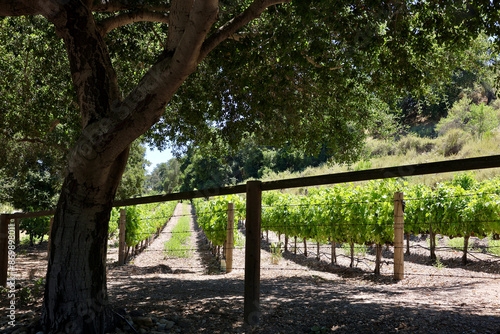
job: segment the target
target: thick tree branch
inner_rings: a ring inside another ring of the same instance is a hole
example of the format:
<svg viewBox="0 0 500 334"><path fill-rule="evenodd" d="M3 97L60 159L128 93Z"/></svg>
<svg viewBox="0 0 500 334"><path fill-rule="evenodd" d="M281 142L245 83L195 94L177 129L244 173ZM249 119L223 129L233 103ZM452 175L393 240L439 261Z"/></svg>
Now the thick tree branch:
<svg viewBox="0 0 500 334"><path fill-rule="evenodd" d="M169 27L167 45L167 51L171 52L175 50L179 43L183 35L187 25L191 11L193 7L194 0L174 0L172 4L171 13L171 23Z"/></svg>
<svg viewBox="0 0 500 334"><path fill-rule="evenodd" d="M129 143L149 129L160 117L165 110L165 106L185 80L196 68L200 50L205 38L218 15L218 0L206 0L204 1L196 1L191 9L184 31L175 50L164 55L163 59L153 66L144 77L136 88L126 97L124 101L115 107L114 112L116 118L110 121L113 127L120 127L119 131L109 137L109 141L113 141L117 145L108 145L101 149L106 150L106 154L102 154L102 159L107 159L115 155L122 147L123 143ZM85 130L90 132L94 131L92 126ZM100 147L96 147L97 152L102 152ZM87 137L94 137L90 133ZM108 138L102 141L107 142Z"/></svg>
<svg viewBox="0 0 500 334"><path fill-rule="evenodd" d="M201 48L211 27L216 20L218 15L218 0L207 0L205 1L196 1L191 11L186 29L176 49L173 59L173 68L188 70L188 73L184 73L180 75L188 75L194 71L199 62Z"/></svg>
<svg viewBox="0 0 500 334"><path fill-rule="evenodd" d="M111 108L110 104L120 99L120 95L116 77L106 46L91 12L82 4L77 1L70 1L61 7L61 14L51 20L54 24L59 35L64 40L68 55L74 85L79 103L82 120L82 127L109 114Z"/></svg>
<svg viewBox="0 0 500 334"><path fill-rule="evenodd" d="M170 6L166 4L148 4L144 1L138 2L140 1L120 0L112 0L108 1L102 0L94 0L92 5L91 10L95 12L112 12L132 10L139 10L163 12L170 12Z"/></svg>
<svg viewBox="0 0 500 334"><path fill-rule="evenodd" d="M255 0L248 8L239 15L235 17L222 26L205 41L201 50L198 62L200 62L216 47L223 41L229 38L237 32L241 28L261 15L264 10L273 5L275 5L289 2L292 0Z"/></svg>
<svg viewBox="0 0 500 334"><path fill-rule="evenodd" d="M169 16L166 14L158 12L152 12L145 10L138 11L122 14L105 19L100 22L99 25L101 29L101 35L104 36L112 30L116 28L137 22L156 22L168 24L169 22Z"/></svg>

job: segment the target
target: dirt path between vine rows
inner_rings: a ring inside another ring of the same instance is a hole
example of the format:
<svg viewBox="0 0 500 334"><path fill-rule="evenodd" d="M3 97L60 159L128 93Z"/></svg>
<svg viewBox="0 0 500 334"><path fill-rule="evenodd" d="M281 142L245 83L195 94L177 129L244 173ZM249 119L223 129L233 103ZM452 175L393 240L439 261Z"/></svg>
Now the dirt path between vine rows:
<svg viewBox="0 0 500 334"><path fill-rule="evenodd" d="M197 227L193 209L189 206L191 238L189 246L192 250L190 258L167 258L163 251L165 241L170 238L172 230L183 211L180 204L163 231L148 249L123 266L117 266L113 247L109 252L108 289L110 302L126 320L114 333L302 333L487 333L500 334L500 259L479 252L471 253L469 265L461 265L461 252L443 248L447 238L438 238L440 264L430 262L425 236L411 237L411 255L405 255L405 278L400 281L393 281L392 247L384 248L381 276L373 275L374 251L368 247L355 263L355 268L349 268L349 258L341 248L337 249L337 265L331 265L331 245L320 245L320 262L316 258L316 244L307 243L308 257L303 256L303 246L298 242L296 255L293 240L289 244L289 251L284 253L277 264L272 264L269 243L278 242L278 237L271 233L262 240L261 265L261 323L253 327L243 326L244 259L244 238L240 236L234 250L234 270L230 273L221 273L218 262L209 249L202 231ZM40 308L40 298L25 307L20 307L20 322L32 320ZM0 320L0 331L10 332L3 316ZM19 255L20 264L25 259L34 262L33 254ZM0 313L5 315L6 305L0 301ZM40 255L41 267L46 260ZM29 282L27 276L21 285ZM477 238L470 243L480 243Z"/></svg>

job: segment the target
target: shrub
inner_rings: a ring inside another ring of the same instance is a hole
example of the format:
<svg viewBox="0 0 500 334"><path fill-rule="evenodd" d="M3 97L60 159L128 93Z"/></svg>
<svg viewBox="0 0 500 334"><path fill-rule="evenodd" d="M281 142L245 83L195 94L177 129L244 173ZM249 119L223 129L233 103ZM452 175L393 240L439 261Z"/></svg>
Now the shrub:
<svg viewBox="0 0 500 334"><path fill-rule="evenodd" d="M448 132L440 141L440 150L442 154L446 157L458 154L464 146L469 139L470 141L470 136L461 129L453 129Z"/></svg>
<svg viewBox="0 0 500 334"><path fill-rule="evenodd" d="M460 186L465 190L469 190L473 189L480 184L476 181L475 174L472 172L465 172L467 173L456 174L451 182L452 186Z"/></svg>
<svg viewBox="0 0 500 334"><path fill-rule="evenodd" d="M406 154L410 151L414 151L419 154L426 153L432 151L435 146L434 140L426 138L422 138L414 135L408 135L404 137L398 142L399 154Z"/></svg>
<svg viewBox="0 0 500 334"><path fill-rule="evenodd" d="M445 135L451 131L459 129L475 136L481 137L486 133L491 131L499 125L499 121L497 116L497 112L492 106L487 106L483 103L478 105L471 102L473 101L465 97L464 97L453 105L448 114L448 116L440 120L436 127L437 132L441 135Z"/></svg>
<svg viewBox="0 0 500 334"><path fill-rule="evenodd" d="M37 217L35 218L26 218L22 219L20 225L20 229L24 231L29 235L30 239L30 245L33 245L34 239L37 238L41 238L40 242L42 242L44 235L48 234L50 227L50 217Z"/></svg>

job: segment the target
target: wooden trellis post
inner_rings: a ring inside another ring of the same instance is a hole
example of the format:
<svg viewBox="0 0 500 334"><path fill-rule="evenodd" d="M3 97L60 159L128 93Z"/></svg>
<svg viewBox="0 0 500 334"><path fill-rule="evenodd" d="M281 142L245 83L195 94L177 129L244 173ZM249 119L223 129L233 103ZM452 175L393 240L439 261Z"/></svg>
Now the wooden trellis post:
<svg viewBox="0 0 500 334"><path fill-rule="evenodd" d="M1 214L0 217L0 286L6 287L7 283L8 265L8 227L10 220L10 216L7 214Z"/></svg>
<svg viewBox="0 0 500 334"><path fill-rule="evenodd" d="M20 242L20 220L21 219L17 218L15 220L14 218L15 228L15 242L16 246L18 246Z"/></svg>
<svg viewBox="0 0 500 334"><path fill-rule="evenodd" d="M125 249L125 242L126 216L126 212L125 208L120 210L119 231L119 253L118 264L122 266L125 262L125 256L126 258Z"/></svg>
<svg viewBox="0 0 500 334"><path fill-rule="evenodd" d="M227 233L226 246L227 244L226 253L226 273L230 273L232 271L233 263L233 259L234 237L234 219L235 207L234 203L228 203L227 218L228 216L227 225Z"/></svg>
<svg viewBox="0 0 500 334"><path fill-rule="evenodd" d="M260 320L261 315L260 308L260 259L261 237L261 211L262 205L261 201L262 197L261 181L248 181L246 185L246 192L247 196L246 203L246 235L245 258L245 276L244 299L244 322L249 325L256 325Z"/></svg>
<svg viewBox="0 0 500 334"><path fill-rule="evenodd" d="M403 202L404 194L401 192L396 192L394 196L394 280L402 280L404 277L404 225Z"/></svg>

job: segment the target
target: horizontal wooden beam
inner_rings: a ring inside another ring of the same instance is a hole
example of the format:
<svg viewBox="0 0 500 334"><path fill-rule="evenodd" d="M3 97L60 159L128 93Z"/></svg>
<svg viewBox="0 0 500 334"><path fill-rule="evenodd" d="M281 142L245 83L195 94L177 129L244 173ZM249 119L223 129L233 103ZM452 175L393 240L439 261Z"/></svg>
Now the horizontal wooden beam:
<svg viewBox="0 0 500 334"><path fill-rule="evenodd" d="M55 210L46 210L46 211L26 212L18 212L11 214L8 215L10 219L23 218L32 218L37 217L52 216L55 214Z"/></svg>
<svg viewBox="0 0 500 334"><path fill-rule="evenodd" d="M202 190L191 191L161 195L149 196L115 201L113 204L114 207L126 206L144 204L151 203L183 200L187 200L195 198L205 198L242 193L246 193L246 186L244 183L243 185L231 186L229 187L213 188Z"/></svg>

